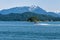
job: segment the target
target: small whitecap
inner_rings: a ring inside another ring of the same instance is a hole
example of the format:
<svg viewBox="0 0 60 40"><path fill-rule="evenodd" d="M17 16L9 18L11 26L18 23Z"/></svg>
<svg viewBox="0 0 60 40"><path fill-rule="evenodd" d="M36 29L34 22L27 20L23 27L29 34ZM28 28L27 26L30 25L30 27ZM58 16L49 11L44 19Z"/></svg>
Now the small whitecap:
<svg viewBox="0 0 60 40"><path fill-rule="evenodd" d="M34 24L37 25L50 25L48 24L42 24L38 23L40 24Z"/></svg>

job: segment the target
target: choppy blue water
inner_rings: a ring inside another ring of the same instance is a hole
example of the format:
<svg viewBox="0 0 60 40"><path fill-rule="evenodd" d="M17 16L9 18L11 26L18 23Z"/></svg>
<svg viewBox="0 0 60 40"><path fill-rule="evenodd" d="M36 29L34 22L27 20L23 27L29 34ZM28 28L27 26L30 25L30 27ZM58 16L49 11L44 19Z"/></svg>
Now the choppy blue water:
<svg viewBox="0 0 60 40"><path fill-rule="evenodd" d="M7 22L1 21L0 22L0 40L60 40L60 22L42 22L38 23L28 22L17 22L19 21L12 22L14 21L10 22L6 21Z"/></svg>

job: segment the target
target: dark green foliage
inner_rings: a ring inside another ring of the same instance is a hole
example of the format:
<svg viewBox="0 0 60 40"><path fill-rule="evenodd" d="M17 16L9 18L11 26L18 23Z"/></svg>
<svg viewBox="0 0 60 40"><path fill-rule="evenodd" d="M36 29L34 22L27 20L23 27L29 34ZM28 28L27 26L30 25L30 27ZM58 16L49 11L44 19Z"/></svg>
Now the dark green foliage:
<svg viewBox="0 0 60 40"><path fill-rule="evenodd" d="M4 15L0 14L0 21L26 21L30 19L30 18L38 21L40 20L41 21L60 21L60 17L55 17L50 15L40 14L30 12L27 12L23 13L19 14L21 13L12 13Z"/></svg>
<svg viewBox="0 0 60 40"><path fill-rule="evenodd" d="M35 16L28 18L27 22L28 21L33 22L41 21Z"/></svg>

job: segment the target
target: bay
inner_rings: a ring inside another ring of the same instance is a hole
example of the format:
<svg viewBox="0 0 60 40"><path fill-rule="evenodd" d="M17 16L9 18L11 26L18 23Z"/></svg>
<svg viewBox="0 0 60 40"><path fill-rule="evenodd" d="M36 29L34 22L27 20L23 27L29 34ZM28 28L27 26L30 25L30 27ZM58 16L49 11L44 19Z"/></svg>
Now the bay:
<svg viewBox="0 0 60 40"><path fill-rule="evenodd" d="M23 21L25 22L19 21L0 21L0 40L60 40L60 22L41 22L37 23L31 22L27 22Z"/></svg>

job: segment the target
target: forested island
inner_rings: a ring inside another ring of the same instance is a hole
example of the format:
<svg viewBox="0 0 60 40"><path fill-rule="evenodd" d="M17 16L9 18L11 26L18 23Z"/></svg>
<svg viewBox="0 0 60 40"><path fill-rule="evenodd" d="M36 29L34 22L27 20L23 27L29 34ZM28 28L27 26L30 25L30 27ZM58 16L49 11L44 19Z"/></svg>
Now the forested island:
<svg viewBox="0 0 60 40"><path fill-rule="evenodd" d="M0 14L0 21L28 21L32 19L36 21L60 21L60 18L58 17L51 16L51 15L39 14L31 12L26 12L22 13L13 13L2 15L4 14Z"/></svg>

